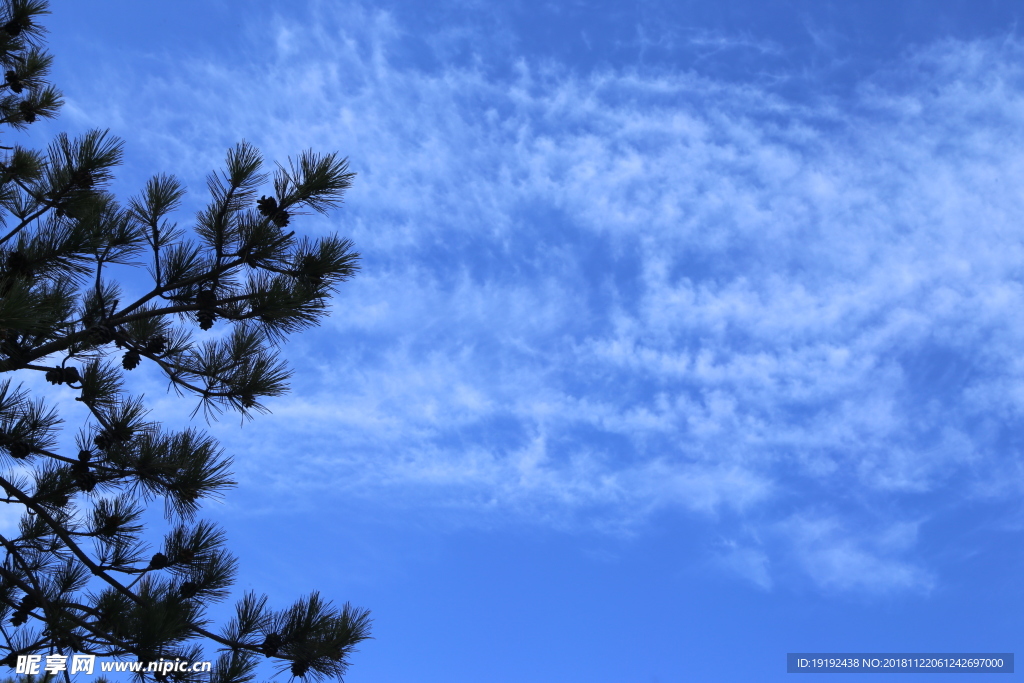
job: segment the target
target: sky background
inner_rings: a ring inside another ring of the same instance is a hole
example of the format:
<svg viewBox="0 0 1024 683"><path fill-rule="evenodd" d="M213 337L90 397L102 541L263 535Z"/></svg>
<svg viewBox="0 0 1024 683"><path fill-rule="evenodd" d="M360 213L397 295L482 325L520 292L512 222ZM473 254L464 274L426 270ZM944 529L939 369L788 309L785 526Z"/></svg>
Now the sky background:
<svg viewBox="0 0 1024 683"><path fill-rule="evenodd" d="M43 149L57 132L106 128L125 141L125 161L112 188L125 201L154 173L173 173L191 189L177 220L185 228L208 199L204 179L242 138L261 148L270 166L308 148L345 155L358 175L341 211L292 221L301 234L350 236L363 256L363 272L342 288L325 323L282 348L295 371L291 393L244 427L230 414L207 428L233 457L240 487L205 512L224 526L243 567L237 587L267 592L278 607L311 590L373 610L374 635L352 659L349 683L783 681L787 652L1023 652L1024 247L1024 45L1020 2L887 1L403 2L187 0L165 3L96 0L53 3L49 43L66 103L59 120L35 124L22 141ZM169 426L184 425L194 405L142 366L129 384ZM71 398L34 377L25 379L55 400ZM82 424L69 406L68 437Z"/></svg>

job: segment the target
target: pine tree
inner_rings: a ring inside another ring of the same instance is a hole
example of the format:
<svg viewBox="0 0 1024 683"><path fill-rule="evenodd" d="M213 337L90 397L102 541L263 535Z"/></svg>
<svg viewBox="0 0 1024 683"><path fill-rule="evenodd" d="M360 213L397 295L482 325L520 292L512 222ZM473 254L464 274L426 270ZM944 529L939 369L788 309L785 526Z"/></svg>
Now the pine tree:
<svg viewBox="0 0 1024 683"><path fill-rule="evenodd" d="M197 429L169 433L149 418L141 400L124 392L125 375L145 362L164 373L180 395L195 395L208 416L228 408L248 417L266 409L259 400L286 392L289 371L274 348L290 334L317 324L327 313L327 298L357 272L359 256L347 238L298 239L288 225L305 207L323 214L338 206L354 175L337 155L305 152L273 173L272 194L257 196L267 179L258 150L243 141L227 153L226 170L208 177L212 202L196 216L195 242L167 218L180 204L185 189L172 175L158 174L124 207L105 189L122 154L122 143L102 130L75 138L60 134L44 154L17 145L0 147L0 370L11 374L0 383L0 500L22 513L17 532L0 536L5 555L0 571L0 664L14 667L19 656L88 654L125 661L216 660L212 675L177 672L155 675L156 679L247 681L265 658L276 658L281 672L303 678L341 677L356 644L369 637L369 612L346 604L338 609L315 593L280 611L270 609L266 598L246 593L228 624L217 631L207 619L208 606L227 597L238 567L219 527L197 518L201 500L222 495L232 485L229 460L215 441ZM46 0L1 0L0 59L6 78L0 89L0 123L22 130L40 118L54 118L61 104L61 93L44 80L52 59L41 47ZM69 452L58 452L58 409L11 382L15 373L43 373L53 387L69 387L91 415ZM135 301L126 301L111 274L111 265L148 265L153 288ZM148 504L162 497L168 527L158 547L146 547L153 533L139 521Z"/></svg>

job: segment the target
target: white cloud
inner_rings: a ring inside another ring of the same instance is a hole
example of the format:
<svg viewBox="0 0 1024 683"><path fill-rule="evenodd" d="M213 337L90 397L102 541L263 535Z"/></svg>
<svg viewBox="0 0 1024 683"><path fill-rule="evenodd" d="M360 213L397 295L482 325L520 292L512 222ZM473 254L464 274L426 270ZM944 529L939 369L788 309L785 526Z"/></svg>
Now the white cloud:
<svg viewBox="0 0 1024 683"><path fill-rule="evenodd" d="M885 593L906 591L927 592L934 588L936 580L930 572L903 558L915 544L918 524L899 522L880 527L855 529L833 517L802 514L779 523L777 528L794 547L794 552L801 568L821 587L835 591L860 590L872 593Z"/></svg>
<svg viewBox="0 0 1024 683"><path fill-rule="evenodd" d="M811 501L837 489L856 489L866 510L874 499L948 490L950 497L997 496L1020 491L1019 457L1000 446L999 432L1019 432L1024 411L1020 268L1024 255L1016 230L1024 199L1019 189L1024 105L1020 44L940 42L867 81L850 102L792 102L763 88L682 74L606 70L585 75L520 60L510 81L490 79L481 68L416 69L392 56L404 28L388 13L346 3L343 10L316 4L317 22L302 25L280 17L263 37L273 56L245 66L182 64L179 78L113 86L87 110L119 109L123 121L147 121L136 141L160 171L177 165L189 179L203 176L235 138L247 137L276 159L308 147L343 150L359 175L337 222L302 221L313 233L338 229L354 237L365 258L364 272L342 290L326 328L286 347L298 370L293 398L274 404L275 415L229 437L248 457L251 477L297 448L310 458L280 473L279 490L323 487L389 497L397 487L439 502L506 506L551 518L599 508L602 520L639 520L654 509L677 507L712 517L724 511L772 516L782 491L803 491ZM789 525L804 567L821 585L846 589L921 588L933 581L925 570L863 540L845 540L837 525L798 520ZM768 550L735 555L756 584L771 585ZM197 121L183 136L165 103L168 94Z"/></svg>

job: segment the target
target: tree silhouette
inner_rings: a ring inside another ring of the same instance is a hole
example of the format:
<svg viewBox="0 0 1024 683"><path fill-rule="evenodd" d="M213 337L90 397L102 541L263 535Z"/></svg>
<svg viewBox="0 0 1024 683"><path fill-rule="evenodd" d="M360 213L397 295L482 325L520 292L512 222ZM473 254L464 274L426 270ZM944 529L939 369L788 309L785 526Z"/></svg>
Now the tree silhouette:
<svg viewBox="0 0 1024 683"><path fill-rule="evenodd" d="M197 215L193 242L168 217L179 205L185 189L171 174L156 175L123 207L105 188L122 156L122 143L102 130L73 139L60 134L44 154L15 145L0 148L0 373L43 373L51 385L70 388L91 415L70 452L59 453L57 408L5 378L0 383L0 500L21 516L17 531L0 535L5 555L0 571L0 663L13 667L33 656L86 654L121 661L204 660L204 645L219 651L211 674L176 671L137 674L179 680L247 681L263 658L276 658L282 671L298 677L341 677L356 644L369 637L369 612L346 604L338 609L315 593L282 610L269 609L266 598L249 593L236 603L234 617L219 631L208 622L208 606L227 597L238 568L220 528L197 518L201 500L222 495L231 485L230 462L214 440L195 429L169 433L148 418L141 399L123 391L125 374L145 362L161 369L179 394L196 396L208 417L229 408L250 419L254 411L267 412L259 399L284 394L290 372L274 350L288 335L317 324L327 314L327 298L357 272L359 256L350 241L333 235L311 241L288 228L305 207L324 214L338 206L354 175L337 155L305 152L274 171L271 194L256 197L268 179L259 152L244 141L228 152L225 171L208 176L211 203ZM52 59L41 47L40 16L49 13L46 0L0 1L0 59L6 78L0 89L0 122L21 130L41 118L54 118L61 104L60 93L44 80ZM130 302L110 277L112 265L140 265L146 259L153 288ZM168 528L158 548L147 548L142 513L155 499L163 499Z"/></svg>

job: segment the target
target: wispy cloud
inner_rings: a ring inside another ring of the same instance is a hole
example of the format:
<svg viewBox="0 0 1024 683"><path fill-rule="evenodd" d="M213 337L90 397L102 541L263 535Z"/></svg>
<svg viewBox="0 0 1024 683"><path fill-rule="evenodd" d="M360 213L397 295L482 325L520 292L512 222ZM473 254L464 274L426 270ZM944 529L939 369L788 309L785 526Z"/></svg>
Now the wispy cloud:
<svg viewBox="0 0 1024 683"><path fill-rule="evenodd" d="M1020 428L1024 407L1019 233L1024 196L1017 188L1024 117L1022 47L1015 42L937 43L867 80L850 100L790 101L762 86L640 69L576 74L552 63L517 62L511 79L497 80L470 66L420 71L391 56L405 29L388 13L348 3L343 11L319 6L314 24L272 21L252 34L265 52L239 71L201 60L182 65L177 77L115 84L77 111L147 123L130 132L154 172L174 167L193 180L221 162L210 154L245 136L276 159L307 147L343 150L360 176L338 221L302 221L313 233L339 229L354 238L365 257L365 272L343 290L325 330L293 342L286 350L298 369L293 395L240 435L222 428L248 477L276 462L291 462L273 485L296 496L314 487L387 499L401 491L427 503L516 510L548 520L586 515L600 524L635 523L656 509L677 508L716 519L755 512L765 528L784 529L805 572L822 586L854 590L918 589L933 585L933 575L913 562L914 539L881 547L845 534L880 497L893 503L889 530L905 524L920 493L944 492L954 500L1020 494L1020 456L1005 444ZM780 545L728 553L726 561L765 588ZM819 501L852 489L860 503L824 516L813 511Z"/></svg>
<svg viewBox="0 0 1024 683"><path fill-rule="evenodd" d="M835 591L866 590L876 594L907 591L926 592L935 587L935 578L930 572L899 556L914 547L918 525L906 522L895 523L881 528L856 530L834 518L798 516L781 522L778 529L788 536L794 546L797 559L804 570L824 588Z"/></svg>

